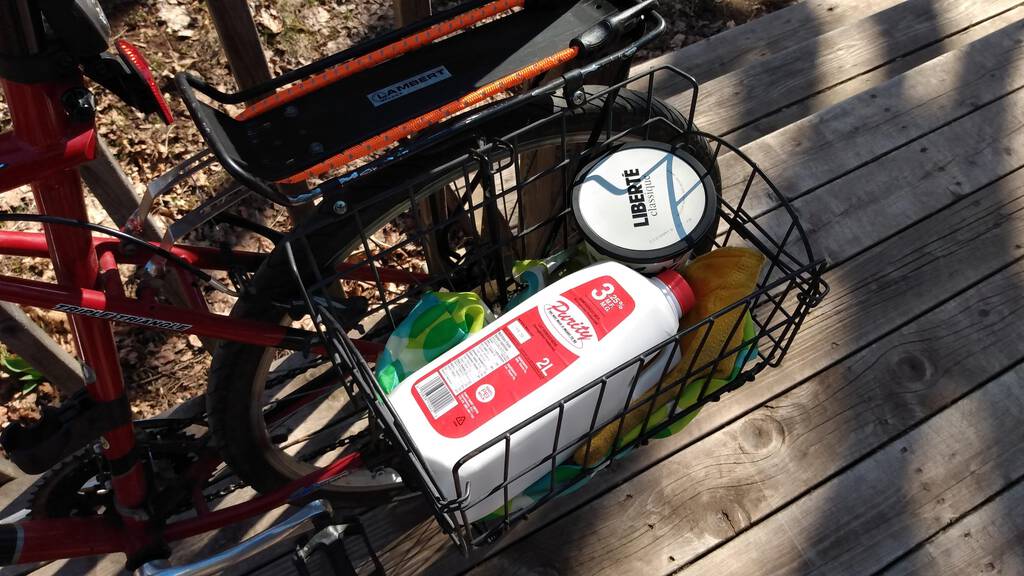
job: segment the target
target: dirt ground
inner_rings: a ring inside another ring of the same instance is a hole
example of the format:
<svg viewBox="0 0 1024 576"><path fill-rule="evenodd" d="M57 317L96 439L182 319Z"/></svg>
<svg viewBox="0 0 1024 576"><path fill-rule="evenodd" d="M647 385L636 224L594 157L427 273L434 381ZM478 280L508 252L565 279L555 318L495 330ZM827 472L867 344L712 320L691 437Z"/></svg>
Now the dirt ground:
<svg viewBox="0 0 1024 576"><path fill-rule="evenodd" d="M128 39L143 49L160 84L168 86L175 71L195 71L220 90L233 91L235 87L204 2L197 0L101 0L110 20L114 37ZM276 75L390 29L394 22L391 0L344 2L329 0L249 0L272 72ZM120 326L114 328L136 416L151 416L203 391L210 359L197 338ZM180 101L167 90L165 96L179 121L168 127L153 118L145 118L99 90L98 130L140 192L144 184L203 146ZM675 50L789 4L797 0L664 0L660 5L671 29L640 55L647 58ZM14 374L0 370L0 427L11 420L38 418L39 406L60 401L49 382L26 387ZM159 201L154 214L167 223L197 205L211 191L216 177L200 176L191 187L183 187ZM0 258L0 272L50 281L54 280L48 261ZM74 351L66 319L59 313L30 309L29 314L70 351ZM221 230L206 227L188 239L195 244L228 241L251 250L267 250L270 246L256 238L234 237ZM21 189L0 195L0 212L34 212L30 190ZM271 225L286 227L289 219L283 211L264 206L247 207ZM210 295L213 311L228 313L232 299L217 293ZM89 199L91 221L113 225L95 200ZM10 117L0 95L0 131L10 129ZM34 227L20 224L4 229L30 230ZM121 273L132 286L131 269ZM434 1L436 8L458 3ZM0 344L0 357L6 353Z"/></svg>

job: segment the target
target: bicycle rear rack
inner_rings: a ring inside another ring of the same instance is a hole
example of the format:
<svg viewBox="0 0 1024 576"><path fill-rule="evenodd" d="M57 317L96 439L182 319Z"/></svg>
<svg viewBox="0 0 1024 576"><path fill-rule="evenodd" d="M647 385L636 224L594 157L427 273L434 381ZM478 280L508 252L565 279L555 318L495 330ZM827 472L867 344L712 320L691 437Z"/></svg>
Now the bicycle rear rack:
<svg viewBox="0 0 1024 576"><path fill-rule="evenodd" d="M251 190L281 205L303 204L392 163L461 134L535 98L553 92L614 61L627 60L665 28L664 20L652 10L656 3L651 0L637 2L598 0L563 1L476 0L288 73L262 85L233 94L222 93L191 74L178 74L176 81L186 105L206 143L230 175ZM494 102L488 100L575 58L582 61L577 68L539 88ZM276 183L300 182L328 170L345 168L349 171L330 178L310 192L289 195L277 190ZM269 95L233 118L219 107ZM479 105L484 107L444 122L451 116ZM369 161L361 167L349 166L364 157ZM214 105L200 101L198 94L206 96ZM613 42L621 35L627 36L626 43ZM405 138L414 134L418 137L408 143Z"/></svg>

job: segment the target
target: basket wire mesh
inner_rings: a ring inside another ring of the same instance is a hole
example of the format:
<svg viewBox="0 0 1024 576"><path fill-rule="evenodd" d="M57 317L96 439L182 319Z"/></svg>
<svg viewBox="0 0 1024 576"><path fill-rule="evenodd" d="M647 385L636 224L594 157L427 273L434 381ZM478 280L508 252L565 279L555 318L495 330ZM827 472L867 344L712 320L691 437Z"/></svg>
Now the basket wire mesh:
<svg viewBox="0 0 1024 576"><path fill-rule="evenodd" d="M327 225L360 231L353 238L351 254L332 271L319 271L305 232L291 235L283 244L312 320L350 396L364 398L382 442L405 464L404 477L426 494L442 527L462 549L487 543L535 508L589 477L595 470L696 413L703 405L750 381L763 369L780 365L805 316L828 292L821 276L825 263L815 257L794 209L761 170L742 151L717 136L696 131L693 121L698 89L694 79L674 67L661 67L587 96L590 100L610 102L625 88L642 94L645 109L640 122L622 122L606 104L602 117L583 138L567 129L574 109L566 106L503 135L481 138L455 159L355 204ZM699 136L707 141L713 166L728 157L729 174L719 196L720 223L713 246L745 246L761 252L766 262L754 292L686 328L463 456L450 472L456 493L446 496L441 479L431 471L377 380L358 341L383 340L427 290L475 291L496 312L504 311L518 288L510 272L514 259L546 255L580 241L568 196L577 170L622 142L666 137L676 141ZM551 452L524 469L510 469L510 455L518 434L544 418L553 423ZM471 486L459 474L488 449L503 451L504 472L495 486ZM654 87L668 83L687 86L691 101L684 121L658 113ZM595 407L585 432L563 439L567 405L596 394ZM607 386L621 374L630 374L627 399L612 419L598 417ZM591 466L591 439L608 425L616 427L612 453ZM663 355L668 355L653 394L635 394L640 374ZM737 355L750 355L740 372L724 385L712 387L713 377L723 363L735 362ZM548 484L526 504L515 501L523 481L542 471ZM682 375L665 382L686 338L699 340ZM556 480L559 466L576 450L583 450L582 465L574 478ZM471 522L466 511L500 494L499 507L483 521ZM717 350L705 350L715 323L727 324L729 335ZM531 207L527 201L537 190L556 190L541 197L555 202ZM545 149L526 147L540 132L548 135ZM358 327L352 320L351 299L362 298ZM427 261L428 271L406 264L411 254ZM650 416L667 406L667 415L655 423ZM752 335L744 333L746 318L753 326ZM630 435L628 422L642 422ZM744 334L738 344L729 345L737 333Z"/></svg>

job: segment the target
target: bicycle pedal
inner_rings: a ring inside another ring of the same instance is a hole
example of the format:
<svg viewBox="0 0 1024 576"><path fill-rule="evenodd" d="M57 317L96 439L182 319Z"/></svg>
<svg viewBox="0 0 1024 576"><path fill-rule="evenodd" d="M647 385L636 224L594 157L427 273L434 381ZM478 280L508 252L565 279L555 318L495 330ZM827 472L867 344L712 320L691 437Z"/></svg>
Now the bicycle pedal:
<svg viewBox="0 0 1024 576"><path fill-rule="evenodd" d="M299 573L304 575L313 574L321 561L325 561L333 574L354 576L357 572L345 545L345 539L355 536L359 536L374 567L372 575L384 576L383 566L372 547L362 525L356 517L345 518L342 524L323 524L316 533L297 545L292 557L293 564Z"/></svg>

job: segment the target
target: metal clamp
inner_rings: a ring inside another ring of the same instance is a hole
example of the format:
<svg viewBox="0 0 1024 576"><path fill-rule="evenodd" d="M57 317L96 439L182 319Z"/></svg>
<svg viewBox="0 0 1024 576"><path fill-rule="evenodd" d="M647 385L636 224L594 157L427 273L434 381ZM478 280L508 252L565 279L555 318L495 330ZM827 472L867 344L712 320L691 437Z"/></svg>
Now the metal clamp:
<svg viewBox="0 0 1024 576"><path fill-rule="evenodd" d="M310 576L309 563L318 550L325 556L333 574L340 576L356 576L357 572L345 547L345 539L355 536L359 536L368 554L368 558L375 568L370 576L383 576L385 571L382 563L373 549L366 532L357 517L345 518L343 523L324 526L312 536L303 545L297 546L292 558L294 567L302 576Z"/></svg>

